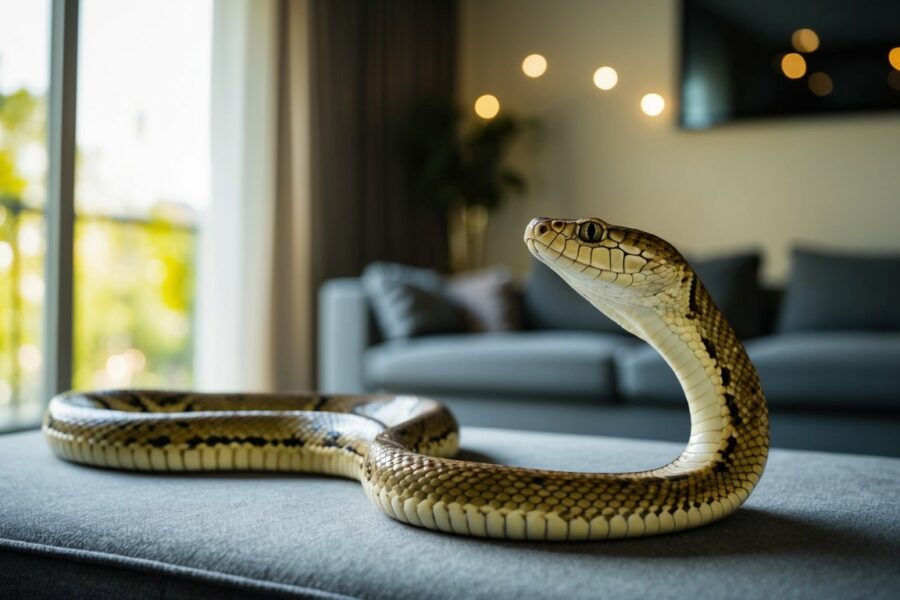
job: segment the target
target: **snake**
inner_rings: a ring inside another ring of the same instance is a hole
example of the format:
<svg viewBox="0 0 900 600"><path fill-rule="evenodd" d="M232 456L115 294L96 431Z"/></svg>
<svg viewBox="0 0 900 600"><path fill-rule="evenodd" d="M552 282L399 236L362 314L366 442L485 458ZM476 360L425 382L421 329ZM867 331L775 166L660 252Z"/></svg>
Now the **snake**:
<svg viewBox="0 0 900 600"><path fill-rule="evenodd" d="M332 475L357 480L372 503L391 518L413 526L462 535L513 540L583 541L638 537L684 531L722 519L744 504L763 474L769 447L767 406L757 373L737 336L686 259L669 242L643 231L609 224L598 218L576 219L535 218L526 227L524 239L528 249L590 303L635 336L653 346L676 375L685 394L691 419L690 437L680 456L658 468L634 472L600 473L537 469L455 459L459 446L460 427L451 412L440 402L412 394L236 394L127 389L63 393L50 400L42 430L53 452L64 460L105 468L144 471L281 471Z"/></svg>

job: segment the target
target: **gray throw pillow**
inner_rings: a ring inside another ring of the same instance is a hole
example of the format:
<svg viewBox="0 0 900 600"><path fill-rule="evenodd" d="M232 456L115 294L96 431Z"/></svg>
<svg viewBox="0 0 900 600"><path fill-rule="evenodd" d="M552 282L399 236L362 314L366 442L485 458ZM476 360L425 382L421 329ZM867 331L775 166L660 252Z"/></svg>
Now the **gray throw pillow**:
<svg viewBox="0 0 900 600"><path fill-rule="evenodd" d="M546 265L535 258L526 287L523 302L529 326L535 329L591 331L609 333L626 333L621 327L595 308Z"/></svg>
<svg viewBox="0 0 900 600"><path fill-rule="evenodd" d="M501 267L491 267L456 275L448 280L446 286L446 294L466 311L469 330L477 332L491 332L512 331L520 328L521 320L520 303L516 289L509 271Z"/></svg>
<svg viewBox="0 0 900 600"><path fill-rule="evenodd" d="M870 256L819 252L796 248L792 255L791 270L783 306L777 325L778 332L826 330L900 330L900 255Z"/></svg>
<svg viewBox="0 0 900 600"><path fill-rule="evenodd" d="M759 253L751 252L690 262L712 298L732 326L739 339L755 338L762 334L762 322L764 302L764 292L759 283L760 257Z"/></svg>
<svg viewBox="0 0 900 600"><path fill-rule="evenodd" d="M463 309L444 294L444 280L437 272L398 264L381 262L368 265L362 276L363 287L372 306L376 320L385 338L390 339L401 339L427 334L465 331L468 317Z"/></svg>
<svg viewBox="0 0 900 600"><path fill-rule="evenodd" d="M690 262L717 305L732 325L739 338L744 339L757 336L761 334L762 292L758 279L760 258L758 253L748 253L732 256ZM581 330L611 333L626 333L623 329L596 309L569 286L547 266L536 260L526 288L524 303L530 325L537 329Z"/></svg>

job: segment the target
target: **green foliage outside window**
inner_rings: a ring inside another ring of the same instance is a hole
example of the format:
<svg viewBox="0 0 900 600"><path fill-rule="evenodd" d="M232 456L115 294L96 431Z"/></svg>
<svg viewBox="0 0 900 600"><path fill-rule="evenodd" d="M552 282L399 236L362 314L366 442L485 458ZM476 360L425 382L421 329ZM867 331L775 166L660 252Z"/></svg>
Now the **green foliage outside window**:
<svg viewBox="0 0 900 600"><path fill-rule="evenodd" d="M192 225L184 223L184 218L172 218L162 203L142 219L79 215L75 225L74 309L73 387L80 389L118 386L186 387L191 385L192 321L196 235ZM40 402L42 312L44 265L43 174L23 173L22 156L46 139L45 99L23 91L0 96L0 410L9 405Z"/></svg>

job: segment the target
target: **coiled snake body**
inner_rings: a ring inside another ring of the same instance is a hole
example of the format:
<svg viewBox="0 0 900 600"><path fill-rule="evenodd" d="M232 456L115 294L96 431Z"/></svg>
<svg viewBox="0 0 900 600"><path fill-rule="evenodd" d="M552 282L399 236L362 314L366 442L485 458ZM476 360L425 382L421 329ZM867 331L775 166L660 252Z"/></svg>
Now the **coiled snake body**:
<svg viewBox="0 0 900 600"><path fill-rule="evenodd" d="M649 234L595 220L534 219L524 233L528 248L590 302L633 334L653 345L675 372L686 395L692 420L690 440L680 456L665 466L649 471L621 473L579 473L529 469L453 460L459 442L455 418L439 402L412 396L245 395L136 391L68 393L52 399L45 418L44 433L55 453L67 460L109 468L156 471L239 470L297 471L332 474L360 480L369 498L390 517L417 526L465 535L537 540L594 540L651 535L697 527L729 515L747 499L763 472L768 450L768 420L765 400L755 371L742 346L689 265L669 243Z"/></svg>

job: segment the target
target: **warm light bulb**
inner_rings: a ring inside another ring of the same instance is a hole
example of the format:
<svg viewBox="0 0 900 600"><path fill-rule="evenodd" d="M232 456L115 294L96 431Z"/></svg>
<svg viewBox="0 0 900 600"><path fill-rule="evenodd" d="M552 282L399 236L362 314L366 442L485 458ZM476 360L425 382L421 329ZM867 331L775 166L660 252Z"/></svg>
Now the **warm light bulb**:
<svg viewBox="0 0 900 600"><path fill-rule="evenodd" d="M806 61L799 53L788 53L782 57L781 64L781 68L785 76L791 79L798 79L803 77L806 72Z"/></svg>
<svg viewBox="0 0 900 600"><path fill-rule="evenodd" d="M889 62L894 69L900 70L900 46L891 49L888 54L888 58Z"/></svg>
<svg viewBox="0 0 900 600"><path fill-rule="evenodd" d="M808 80L808 85L813 94L821 97L829 95L833 89L833 81L828 74L821 72L816 72L811 74Z"/></svg>
<svg viewBox="0 0 900 600"><path fill-rule="evenodd" d="M648 93L642 97L640 103L641 109L647 116L657 116L662 113L665 108L665 101L661 95L654 93Z"/></svg>
<svg viewBox="0 0 900 600"><path fill-rule="evenodd" d="M794 32L791 39L793 47L799 52L808 53L813 52L818 48L820 43L818 35L812 29L806 28L801 28Z"/></svg>
<svg viewBox="0 0 900 600"><path fill-rule="evenodd" d="M602 90L609 90L616 86L618 80L618 76L616 70L608 66L604 66L599 68L594 72L593 79L595 86Z"/></svg>
<svg viewBox="0 0 900 600"><path fill-rule="evenodd" d="M891 70L887 77L887 82L890 87L895 91L900 92L900 70Z"/></svg>
<svg viewBox="0 0 900 600"><path fill-rule="evenodd" d="M546 72L548 64L546 58L539 54L533 54L526 56L522 63L522 69L525 75L532 78L538 78Z"/></svg>
<svg viewBox="0 0 900 600"><path fill-rule="evenodd" d="M479 97L475 102L474 109L477 115L487 120L494 118L499 113L500 107L498 100L494 95L486 94Z"/></svg>

